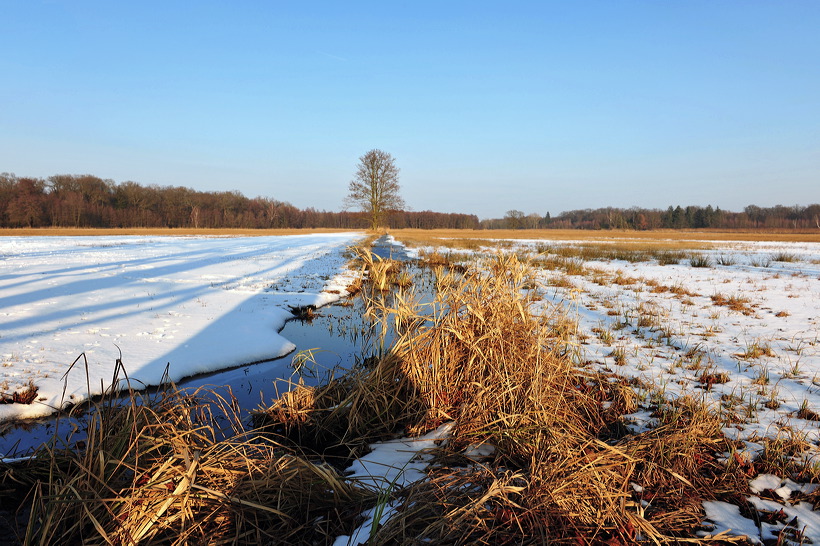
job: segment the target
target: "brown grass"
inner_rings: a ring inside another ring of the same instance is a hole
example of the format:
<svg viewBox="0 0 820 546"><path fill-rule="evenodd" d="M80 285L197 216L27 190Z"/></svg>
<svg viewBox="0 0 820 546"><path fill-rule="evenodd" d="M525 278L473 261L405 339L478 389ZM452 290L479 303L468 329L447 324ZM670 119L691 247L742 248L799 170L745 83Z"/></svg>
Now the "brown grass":
<svg viewBox="0 0 820 546"><path fill-rule="evenodd" d="M390 290L391 286L398 286L406 288L412 284L412 279L407 275L403 275L402 271L404 264L397 260L382 258L378 256L365 247L353 247L352 250L361 268L361 276L367 281L377 290L383 292Z"/></svg>
<svg viewBox="0 0 820 546"><path fill-rule="evenodd" d="M502 544L629 544L639 535L656 543L676 543L680 537L692 537L702 519L701 501L732 482L734 476L723 472L713 453L728 450L718 417L688 399L658 410L660 427L649 433L624 436L619 415L636 410L636 394L623 382L577 370L570 357L569 338L555 335L562 313L546 316L534 313L529 269L513 255L498 255L483 269L469 269L457 277L440 270L436 301L422 307L413 303L413 297L399 298L390 309L382 309L384 319L398 326L398 339L390 352L345 378L317 388L302 387L267 410L262 418L290 438L312 445L356 450L353 444L402 431L420 435L448 420L456 423L451 439L439 449L439 461L429 469L429 479L398 493L403 506L373 537L369 543ZM495 456L477 466L461 453L471 443L496 447ZM642 484L642 493L632 490L631 482ZM652 501L650 507L640 505L642 500Z"/></svg>
<svg viewBox="0 0 820 546"><path fill-rule="evenodd" d="M797 242L820 242L820 234L816 231L790 231L786 230L772 231L740 230L730 231L708 230L666 230L644 231L613 230L434 230L401 229L389 231L395 238L414 246L429 244L447 246L447 239L525 239L565 241L570 240L597 240L627 243L630 239L634 241L632 245L643 248L647 243L654 243L659 248L682 249L693 249L692 241L774 241Z"/></svg>
<svg viewBox="0 0 820 546"><path fill-rule="evenodd" d="M710 297L714 305L723 306L746 315L750 315L754 312L750 304L750 300L744 296L736 295L727 296L721 293L716 293Z"/></svg>
<svg viewBox="0 0 820 546"><path fill-rule="evenodd" d="M38 392L38 387L30 380L26 387L10 394L6 392L0 392L0 404L31 404L36 399Z"/></svg>
<svg viewBox="0 0 820 546"><path fill-rule="evenodd" d="M87 438L57 442L41 447L28 462L1 465L5 495L18 498L17 504L31 508L27 526L20 538L24 544L238 544L327 542L337 535L349 532L364 504L371 502L374 494L347 481L331 468L311 462L270 439L244 434L229 401L203 391L188 395L170 386L153 395L133 394L125 403L117 402L111 390L80 418L80 430L87 430ZM228 423L227 428L217 428L217 422Z"/></svg>
<svg viewBox="0 0 820 546"><path fill-rule="evenodd" d="M724 372L718 372L714 370L703 370L698 377L698 382L707 389L711 389L713 385L726 383L731 379L728 373Z"/></svg>
<svg viewBox="0 0 820 546"><path fill-rule="evenodd" d="M773 231L749 230L722 231L716 230L666 230L644 231L614 230L599 231L583 230L443 230L397 229L389 232L397 238L413 246L428 244L448 246L446 239L458 239L464 241L472 239L482 239L490 242L491 247L496 244L493 239L528 239L564 241L569 240L598 240L618 242L628 248L645 248L648 244L657 249L689 249L701 248L692 241L773 241L796 242L820 242L820 233L782 230ZM220 235L251 236L346 232L352 230L323 228L307 229L258 229L224 228L215 229L195 228L0 228L0 236L85 236L130 235Z"/></svg>

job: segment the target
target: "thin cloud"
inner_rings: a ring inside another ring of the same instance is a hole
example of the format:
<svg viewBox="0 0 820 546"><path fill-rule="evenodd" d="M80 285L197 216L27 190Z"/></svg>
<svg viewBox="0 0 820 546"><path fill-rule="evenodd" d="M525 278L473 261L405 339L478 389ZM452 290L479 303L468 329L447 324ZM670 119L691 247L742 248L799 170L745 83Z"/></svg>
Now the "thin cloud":
<svg viewBox="0 0 820 546"><path fill-rule="evenodd" d="M317 53L318 53L329 58L345 62L348 62L348 59L346 58L331 54L324 51L318 50L317 49Z"/></svg>

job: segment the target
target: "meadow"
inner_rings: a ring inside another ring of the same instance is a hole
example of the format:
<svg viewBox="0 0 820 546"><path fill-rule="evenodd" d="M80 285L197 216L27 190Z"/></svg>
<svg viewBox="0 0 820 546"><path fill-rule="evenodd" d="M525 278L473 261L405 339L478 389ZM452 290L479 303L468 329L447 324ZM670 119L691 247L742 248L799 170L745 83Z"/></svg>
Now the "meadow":
<svg viewBox="0 0 820 546"><path fill-rule="evenodd" d="M350 372L320 384L303 381L311 366L310 354L296 355L283 396L257 411L251 424L238 421L232 402L207 391L181 392L170 384L155 393L132 392L129 403L111 404L116 378L84 414L83 439L47 445L29 458L4 464L5 500L26 500L20 523L24 543L266 543L601 544L808 544L820 541L818 431L820 408L820 238L811 234L792 234L395 231L391 236L407 245L424 267L423 279L399 262L375 257L363 246L348 256L346 280L329 291L367 299L374 330L394 331L394 341L365 356ZM310 294L319 294L332 275L311 274ZM214 413L223 413L232 430L217 429ZM422 282L433 287L434 297L421 297Z"/></svg>

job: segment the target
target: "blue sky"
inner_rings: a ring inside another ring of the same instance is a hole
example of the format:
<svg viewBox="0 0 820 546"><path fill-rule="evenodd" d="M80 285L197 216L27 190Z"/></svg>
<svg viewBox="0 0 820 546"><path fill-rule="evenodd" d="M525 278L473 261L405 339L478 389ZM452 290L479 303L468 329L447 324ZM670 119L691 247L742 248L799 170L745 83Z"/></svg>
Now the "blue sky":
<svg viewBox="0 0 820 546"><path fill-rule="evenodd" d="M411 209L474 213L483 218L502 216L509 208L542 214L580 208L709 204L733 211L748 205L820 203L820 1L735 1L433 2L143 2L0 0L0 170L23 176L88 173L120 182L185 186L200 190L235 190L327 210L340 210L359 156L375 147L391 153L400 167L403 196Z"/></svg>

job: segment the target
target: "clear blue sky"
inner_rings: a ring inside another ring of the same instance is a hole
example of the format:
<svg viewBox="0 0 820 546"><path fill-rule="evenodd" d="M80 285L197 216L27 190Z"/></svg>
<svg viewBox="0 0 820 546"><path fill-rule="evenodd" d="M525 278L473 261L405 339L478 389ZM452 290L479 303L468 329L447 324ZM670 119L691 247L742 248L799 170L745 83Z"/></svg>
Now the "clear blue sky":
<svg viewBox="0 0 820 546"><path fill-rule="evenodd" d="M185 186L200 190L238 190L250 197L261 195L317 209L339 210L359 156L375 147L392 153L400 167L403 196L411 209L476 213L482 218L503 216L509 208L542 214L580 208L711 204L733 211L748 205L820 203L820 1L805 0L478 2L236 2L0 0L0 170L23 176L90 173L119 182Z"/></svg>

